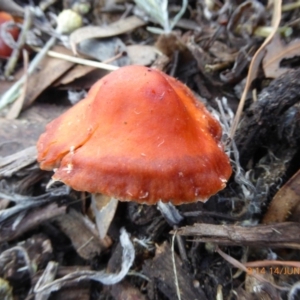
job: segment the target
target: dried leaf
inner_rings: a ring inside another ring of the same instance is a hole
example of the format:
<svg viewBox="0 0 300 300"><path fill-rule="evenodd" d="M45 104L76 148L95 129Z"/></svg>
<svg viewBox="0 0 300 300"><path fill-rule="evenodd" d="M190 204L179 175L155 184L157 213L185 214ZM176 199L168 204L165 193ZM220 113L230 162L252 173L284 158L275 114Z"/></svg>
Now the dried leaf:
<svg viewBox="0 0 300 300"><path fill-rule="evenodd" d="M199 33L202 31L202 27L195 21L190 19L181 18L176 24L176 27L188 30L193 30Z"/></svg>
<svg viewBox="0 0 300 300"><path fill-rule="evenodd" d="M156 47L147 45L129 45L131 46L127 46L127 53L130 59L132 65L141 65L148 66L152 64L155 60L158 55L158 50Z"/></svg>
<svg viewBox="0 0 300 300"><path fill-rule="evenodd" d="M123 55L123 53L126 53L126 46L121 39L114 37L116 38L109 38L98 40L100 39L88 39L83 41L78 45L77 49L79 53L99 61L110 61L110 65L120 66L124 66L129 64L130 62L127 56Z"/></svg>
<svg viewBox="0 0 300 300"><path fill-rule="evenodd" d="M282 222L286 221L291 214L295 214L300 203L300 188L299 190L300 182L300 169L298 171L276 194L272 200L269 206L268 210L264 216L262 223L267 224ZM298 220L299 222L299 215Z"/></svg>
<svg viewBox="0 0 300 300"><path fill-rule="evenodd" d="M66 85L70 83L79 78L81 78L93 71L96 70L97 70L97 68L90 66L81 65L77 65L75 66L65 74L57 80L53 86L57 87L58 86L62 85Z"/></svg>
<svg viewBox="0 0 300 300"><path fill-rule="evenodd" d="M67 61L59 59L46 56L43 60L40 65L40 70L33 73L28 79L26 95L24 103L25 107L27 107L33 103L38 96L56 80L72 67L74 63ZM57 46L53 48L58 52L66 54L70 54L70 51L65 48L60 46Z"/></svg>
<svg viewBox="0 0 300 300"><path fill-rule="evenodd" d="M110 24L107 26L89 26L83 27L73 32L70 36L70 42L72 50L76 53L76 45L83 41L87 39L96 38L105 38L115 36L122 34L142 26L146 24L146 22L142 20L135 16L129 17Z"/></svg>
<svg viewBox="0 0 300 300"><path fill-rule="evenodd" d="M73 69L68 74L68 75L62 77L61 80L63 81L58 81L58 86L59 84L61 89L67 89L67 90L71 89L77 90L88 89L97 81L104 76L108 74L109 73L105 70L97 68L93 70L84 74L84 71L82 71L82 76L76 76L81 74L81 70L77 71Z"/></svg>
<svg viewBox="0 0 300 300"><path fill-rule="evenodd" d="M283 59L287 59L292 58L299 55L300 51L300 40L298 39L292 41L286 45L283 44L278 34L276 34L273 38L272 42L266 47L267 52L263 60L263 66L264 72L266 77L271 78L276 78L290 70L289 68L280 67L280 64Z"/></svg>

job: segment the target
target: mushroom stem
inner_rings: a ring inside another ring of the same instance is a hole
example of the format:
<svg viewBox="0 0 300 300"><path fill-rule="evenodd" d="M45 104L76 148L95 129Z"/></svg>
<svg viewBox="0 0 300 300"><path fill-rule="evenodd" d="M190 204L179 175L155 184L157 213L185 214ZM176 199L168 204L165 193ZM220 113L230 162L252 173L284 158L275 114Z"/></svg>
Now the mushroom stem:
<svg viewBox="0 0 300 300"><path fill-rule="evenodd" d="M165 203L161 201L159 201L157 205L158 205L158 208L167 222L175 230L175 232L178 227L178 225L184 218L180 213L178 209L171 203L169 202ZM185 249L184 242L181 236L175 234L178 247L180 255L183 261L187 261L187 255Z"/></svg>
<svg viewBox="0 0 300 300"><path fill-rule="evenodd" d="M100 238L104 239L107 234L107 232L112 221L114 217L118 204L118 200L112 197L110 197L100 194L92 194L91 200L91 207L95 216L97 226Z"/></svg>

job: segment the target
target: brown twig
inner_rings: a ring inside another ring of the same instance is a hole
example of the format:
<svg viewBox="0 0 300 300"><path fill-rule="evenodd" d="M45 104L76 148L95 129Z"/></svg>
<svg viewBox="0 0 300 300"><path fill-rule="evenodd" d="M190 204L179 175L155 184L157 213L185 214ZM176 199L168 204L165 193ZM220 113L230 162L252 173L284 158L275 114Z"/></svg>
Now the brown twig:
<svg viewBox="0 0 300 300"><path fill-rule="evenodd" d="M32 17L31 13L30 8L28 5L25 9L24 20L21 32L19 35L16 47L14 48L12 53L5 67L4 75L7 79L11 75L14 70L18 60L20 56L20 52L24 45L26 41L27 32L31 26L32 22Z"/></svg>

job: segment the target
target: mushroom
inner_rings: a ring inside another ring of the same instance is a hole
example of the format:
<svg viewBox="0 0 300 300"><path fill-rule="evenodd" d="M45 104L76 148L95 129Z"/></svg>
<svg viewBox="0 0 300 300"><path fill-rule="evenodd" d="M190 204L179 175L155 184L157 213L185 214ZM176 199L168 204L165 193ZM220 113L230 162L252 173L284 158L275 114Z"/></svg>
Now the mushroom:
<svg viewBox="0 0 300 300"><path fill-rule="evenodd" d="M19 30L16 26L8 29L6 33L4 32L5 30L5 23L10 22L14 22L14 20L12 16L6 12L0 11L0 58L9 58L13 50L8 44L7 46L6 40L3 36L4 34L8 35L8 39L10 34L14 40L16 40L19 34Z"/></svg>
<svg viewBox="0 0 300 300"><path fill-rule="evenodd" d="M159 200L177 205L200 200L204 201L225 187L232 170L227 156L224 152L221 143L221 125L211 115L202 103L196 99L191 90L179 81L156 69L133 65L121 68L105 76L93 85L86 98L47 125L46 132L40 136L37 145L39 166L45 170L54 170L53 179L64 183L79 191L104 194L122 201L132 200L144 204L156 204Z"/></svg>

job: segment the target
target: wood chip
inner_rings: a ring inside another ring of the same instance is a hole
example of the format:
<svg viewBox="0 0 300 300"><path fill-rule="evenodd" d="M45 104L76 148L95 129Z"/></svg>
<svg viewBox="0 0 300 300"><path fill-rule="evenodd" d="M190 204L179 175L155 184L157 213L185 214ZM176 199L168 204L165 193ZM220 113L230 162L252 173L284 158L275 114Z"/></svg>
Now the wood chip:
<svg viewBox="0 0 300 300"><path fill-rule="evenodd" d="M23 150L28 147L35 146L38 138L44 131L46 124L64 112L68 107L45 104L36 104L20 114L22 115L18 119L10 120L0 118L0 156L4 157Z"/></svg>
<svg viewBox="0 0 300 300"><path fill-rule="evenodd" d="M65 206L60 207L55 203L51 203L45 206L30 210L24 217L21 222L19 222L14 226L2 226L1 228L0 243L4 242L11 241L20 236L24 233L38 226L42 223L55 217L62 214L65 214L66 208Z"/></svg>
<svg viewBox="0 0 300 300"><path fill-rule="evenodd" d="M11 176L18 171L27 166L28 166L36 161L37 155L36 147L32 146L11 155L5 156L7 157L1 157L0 155L0 178L5 177L9 177Z"/></svg>
<svg viewBox="0 0 300 300"><path fill-rule="evenodd" d="M102 250L106 249L109 245L108 240L100 240L99 236L92 231L85 221L83 215L76 211L72 209L66 215L62 216L58 216L55 220L60 228L70 239L74 247L79 255L83 258L89 260L100 254Z"/></svg>
<svg viewBox="0 0 300 300"><path fill-rule="evenodd" d="M169 244L165 242L163 245L157 247L156 252L154 259L149 260L144 263L143 268L143 273L148 277L154 282L155 282L160 290L166 297L166 298L171 300L178 299L176 290L174 272L172 260L172 252ZM200 299L204 300L207 298L199 286L197 289L193 285L193 276L186 271L177 255L175 253L175 258L176 270L181 299L182 300Z"/></svg>

